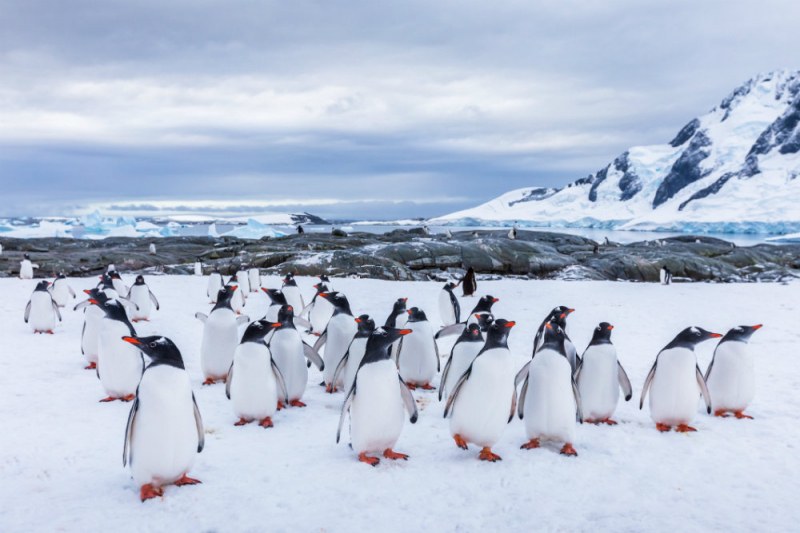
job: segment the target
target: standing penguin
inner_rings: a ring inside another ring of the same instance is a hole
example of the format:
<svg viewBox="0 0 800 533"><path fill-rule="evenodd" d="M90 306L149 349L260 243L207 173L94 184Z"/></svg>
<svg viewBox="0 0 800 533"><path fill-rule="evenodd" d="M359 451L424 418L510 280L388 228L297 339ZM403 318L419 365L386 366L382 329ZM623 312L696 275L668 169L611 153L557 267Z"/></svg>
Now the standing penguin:
<svg viewBox="0 0 800 533"><path fill-rule="evenodd" d="M355 375L366 352L366 345L371 334L376 329L375 322L368 315L364 314L355 319L358 325L357 331L346 353L340 362L334 374L333 382L339 381L340 376L343 372L343 390L349 391L355 378Z"/></svg>
<svg viewBox="0 0 800 533"><path fill-rule="evenodd" d="M444 418L451 416L450 431L458 447L466 450L470 442L482 447L478 459L493 462L498 461L502 458L492 452L491 447L499 440L506 425L512 420L516 406L516 389L514 385L514 361L507 344L509 333L515 322L499 319L493 322L487 332L487 338L484 346L467 370L460 376L449 395L444 412Z"/></svg>
<svg viewBox="0 0 800 533"><path fill-rule="evenodd" d="M260 269L255 267L251 268L247 271L250 292L258 292L261 288L262 284L261 283Z"/></svg>
<svg viewBox="0 0 800 533"><path fill-rule="evenodd" d="M456 381L469 367L484 345L484 339L481 331L481 327L477 324L470 324L462 333L453 346L451 350L450 355L442 373L439 390L439 400L441 401L446 394L446 391L451 390L455 385Z"/></svg>
<svg viewBox="0 0 800 533"><path fill-rule="evenodd" d="M230 279L224 286L231 292L230 305L235 314L240 315L244 309L246 301L243 289L237 284L235 276ZM219 291L216 303L219 303L218 299L220 294Z"/></svg>
<svg viewBox="0 0 800 533"><path fill-rule="evenodd" d="M393 305L392 311L387 318L384 324L384 329L396 328L401 330L408 318L406 303L407 305L408 298L398 298ZM388 350L392 360L396 362L397 358L397 348L400 341L398 340L391 344Z"/></svg>
<svg viewBox="0 0 800 533"><path fill-rule="evenodd" d="M308 382L308 367L306 363L306 359L317 366L319 370L323 370L325 365L322 360L312 347L303 341L295 325L294 307L287 305L283 305L278 312L276 321L273 325L275 331L269 339L268 346L273 359L283 375L289 405L295 407L303 407L307 405L301 401Z"/></svg>
<svg viewBox="0 0 800 533"><path fill-rule="evenodd" d="M258 419L260 427L267 428L273 427L272 417L278 408L283 406L287 401L286 386L282 375L264 341L265 337L278 325L265 320L258 320L248 325L236 350L226 378L226 396L233 401L234 412L239 419L234 425L239 427Z"/></svg>
<svg viewBox="0 0 800 533"><path fill-rule="evenodd" d="M204 328L200 354L202 370L205 377L204 385L210 385L219 380L224 381L227 377L239 339L238 326L249 322L247 315L236 316L231 306L231 300L238 287L234 286L227 286L220 290L215 306L208 315L199 312L194 316L204 323Z"/></svg>
<svg viewBox="0 0 800 533"><path fill-rule="evenodd" d="M152 305L155 305L156 310L160 309L158 301L145 282L143 275L138 275L135 280L134 284L130 289L127 295L127 299L133 302L138 308L131 313L132 322L144 321L148 321L151 311Z"/></svg>
<svg viewBox="0 0 800 533"><path fill-rule="evenodd" d="M577 354L577 350L570 338L567 331L567 317L576 310L565 306L558 306L551 311L541 324L535 335L532 354L535 354L537 350L541 347L544 341L545 325L551 322L560 327L563 333L565 342L565 350L573 372L577 369L580 359Z"/></svg>
<svg viewBox="0 0 800 533"><path fill-rule="evenodd" d="M163 487L172 484L179 486L197 484L201 481L187 476L197 454L204 449L204 434L203 423L179 349L169 338L157 336L142 337L126 336L121 339L144 353L152 360L142 375L128 419L123 450L123 465L129 465L134 480L140 487L140 497L142 501L163 495Z"/></svg>
<svg viewBox="0 0 800 533"><path fill-rule="evenodd" d="M223 283L222 276L218 269L214 268L216 269L209 275L207 287L207 296L212 304L216 303L216 299L219 292L223 287Z"/></svg>
<svg viewBox="0 0 800 533"><path fill-rule="evenodd" d="M581 399L582 412L585 422L596 424L603 423L610 425L618 424L611 417L616 409L618 403L620 387L625 395L625 401L629 401L632 396L632 387L626 372L618 360L616 350L610 339L614 326L606 322L601 322L594 331L592 339L582 356L580 364L575 373L575 379Z"/></svg>
<svg viewBox="0 0 800 533"><path fill-rule="evenodd" d="M454 292L456 285L451 282L447 282L439 293L439 305L440 319L444 327L461 322L461 315L459 302Z"/></svg>
<svg viewBox="0 0 800 533"><path fill-rule="evenodd" d="M48 281L42 280L36 286L26 306L24 317L24 321L30 325L34 333L42 333L53 334L56 318L61 323L62 319L57 305L48 289L49 285Z"/></svg>
<svg viewBox="0 0 800 533"><path fill-rule="evenodd" d="M755 380L754 361L748 345L749 339L763 325L759 324L752 326L739 326L731 329L720 339L706 373L705 378L710 396L714 415L720 417L728 417L726 413L732 412L737 419L753 419L743 412L752 400L755 392Z"/></svg>
<svg viewBox="0 0 800 533"><path fill-rule="evenodd" d="M119 301L111 299L102 304L97 299L90 302L98 306L105 314L100 327L98 342L98 352L97 375L107 395L101 402L110 402L115 400L128 401L133 400L144 369L144 361L141 351L133 345L122 340L126 336L136 337L136 333L128 317L124 307Z"/></svg>
<svg viewBox="0 0 800 533"><path fill-rule="evenodd" d="M698 394L702 395L705 401L707 412L711 413L711 404L707 387L702 374L697 364L697 359L694 350L696 345L706 340L723 336L717 333L713 333L698 327L689 327L680 332L671 342L660 351L645 380L640 401L640 410L648 391L652 388L649 401L651 417L659 431L666 432L676 425L676 432L684 432L697 431L688 424L696 417Z"/></svg>
<svg viewBox="0 0 800 533"><path fill-rule="evenodd" d="M265 319L271 322L275 322L278 321L278 314L281 308L285 305L289 305L285 295L280 289L271 289L263 288L261 289L269 298L271 303L266 312Z"/></svg>
<svg viewBox="0 0 800 533"><path fill-rule="evenodd" d="M578 456L574 448L576 412L578 421L582 421L580 395L575 383L564 345L565 337L563 330L554 322L548 322L545 326L545 332L542 345L518 374L525 376L521 390L518 411L519 418L524 419L526 432L529 441L521 446L522 449L533 449L539 447L541 439L555 440L564 443L560 451L563 455Z"/></svg>
<svg viewBox="0 0 800 533"><path fill-rule="evenodd" d="M409 317L405 327L413 332L401 338L397 351L397 363L401 377L408 387L413 390L417 387L427 390L434 390L431 382L440 368L440 358L437 345L434 338L432 328L424 312L416 307L412 307L408 312Z"/></svg>
<svg viewBox="0 0 800 533"><path fill-rule="evenodd" d="M156 245L155 243L150 243L149 246L149 253L152 255L156 255L157 252Z"/></svg>
<svg viewBox="0 0 800 533"><path fill-rule="evenodd" d="M119 272L115 270L108 273L109 278L110 277L114 290L121 296L127 295L129 293L129 289L127 285L123 281Z"/></svg>
<svg viewBox="0 0 800 533"><path fill-rule="evenodd" d="M101 327L102 321L105 315L101 307L108 299L106 293L96 288L83 291L90 297L85 301L80 303L75 306L74 311L85 307L84 316L84 323L82 331L81 344L81 351L87 363L85 369L89 370L96 369L97 365L99 346L99 334ZM91 304L92 300L98 301L101 306Z"/></svg>
<svg viewBox="0 0 800 533"><path fill-rule="evenodd" d="M383 457L393 460L408 460L408 455L392 451L401 433L404 422L404 406L408 413L412 424L416 422L418 414L413 396L400 377L397 370L388 353L389 346L399 338L410 333L408 329L380 328L371 333L366 344L366 351L357 371L354 381L348 392L343 403L337 432L336 443L340 441L341 431L346 414L350 412L350 432L352 447L358 454L359 460L372 466L377 466L381 459L367 454L382 453Z"/></svg>
<svg viewBox="0 0 800 533"><path fill-rule="evenodd" d="M76 293L69 284L64 273L59 273L52 283L49 290L50 290L54 302L60 307L65 307L69 300L76 298Z"/></svg>
<svg viewBox="0 0 800 533"><path fill-rule="evenodd" d="M665 264L660 270L660 281L662 285L667 285L671 284L672 279L672 275L670 270Z"/></svg>
<svg viewBox="0 0 800 533"><path fill-rule="evenodd" d="M334 291L334 289L331 281L328 275L323 274L319 276L320 283L324 284L328 287L330 292Z"/></svg>
<svg viewBox="0 0 800 533"><path fill-rule="evenodd" d="M464 297L472 296L476 292L477 288L477 283L476 276L474 268L470 266L467 271L461 282L463 294Z"/></svg>
<svg viewBox="0 0 800 533"><path fill-rule="evenodd" d="M341 381L337 383L333 381L335 371L339 363L346 352L358 329L357 325L350 309L350 305L344 294L335 291L328 293L319 293L318 296L330 302L334 309L333 315L329 321L325 330L318 339L313 348L315 352L319 353L320 348L325 345L324 359L325 363L325 368L323 372L323 377L327 392L331 393L336 392L341 385Z"/></svg>
<svg viewBox="0 0 800 533"><path fill-rule="evenodd" d="M308 316L311 327L309 332L313 334L321 334L325 329L329 320L333 316L334 309L329 301L319 296L322 293L328 292L328 286L321 282L313 286L317 292L307 307L303 310L302 314Z"/></svg>
<svg viewBox="0 0 800 533"><path fill-rule="evenodd" d="M493 319L492 310L493 305L499 301L499 299L490 295L486 295L481 297L476 305L467 317L465 321L441 328L434 337L437 339L441 337L463 333L464 329L471 324L480 322L484 315L489 319Z"/></svg>
<svg viewBox="0 0 800 533"><path fill-rule="evenodd" d="M305 303L302 294L292 273L287 273L283 280L282 291L286 298L287 303L299 312L305 309Z"/></svg>
<svg viewBox="0 0 800 533"><path fill-rule="evenodd" d="M200 258L201 257L197 257L195 262L194 265L194 275L197 276L202 276L203 274L202 262Z"/></svg>
<svg viewBox="0 0 800 533"><path fill-rule="evenodd" d="M20 263L20 273L19 275L20 279L33 279L34 275L34 269L38 269L39 265L31 262L30 257L28 253L23 253L23 259Z"/></svg>
<svg viewBox="0 0 800 533"><path fill-rule="evenodd" d="M235 279L244 300L246 300L251 290L250 283L250 279L248 271L244 269L244 265L242 265L242 269L238 271L235 275Z"/></svg>

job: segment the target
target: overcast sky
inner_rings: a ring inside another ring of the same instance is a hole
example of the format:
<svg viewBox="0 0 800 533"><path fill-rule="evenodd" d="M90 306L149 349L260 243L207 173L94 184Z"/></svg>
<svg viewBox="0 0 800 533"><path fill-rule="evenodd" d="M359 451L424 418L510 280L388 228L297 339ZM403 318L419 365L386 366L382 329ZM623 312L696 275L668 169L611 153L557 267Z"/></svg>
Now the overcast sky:
<svg viewBox="0 0 800 533"><path fill-rule="evenodd" d="M482 202L511 189L534 185L557 186L594 172L631 145L668 142L688 120L712 108L736 86L761 71L800 67L800 3L788 1L514 1L331 1L181 0L159 1L3 0L0 11L0 215L59 214L91 205L199 200L275 203L278 210L302 208L332 218L398 218L442 214Z"/></svg>

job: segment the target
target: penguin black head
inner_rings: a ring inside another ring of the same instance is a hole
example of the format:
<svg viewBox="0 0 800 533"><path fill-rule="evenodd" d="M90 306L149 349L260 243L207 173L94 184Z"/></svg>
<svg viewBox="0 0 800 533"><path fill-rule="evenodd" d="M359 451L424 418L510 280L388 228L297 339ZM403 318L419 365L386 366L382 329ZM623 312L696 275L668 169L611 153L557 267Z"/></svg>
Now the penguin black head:
<svg viewBox="0 0 800 533"><path fill-rule="evenodd" d="M280 328L283 324L279 323L274 323L263 319L252 322L248 325L243 334L241 341L241 343L252 342L259 343L263 342L266 336L274 329Z"/></svg>
<svg viewBox="0 0 800 533"><path fill-rule="evenodd" d="M287 303L285 296L281 290L277 289L272 289L262 288L262 291L266 293L269 297L273 305L286 305Z"/></svg>
<svg viewBox="0 0 800 533"><path fill-rule="evenodd" d="M361 338L370 336L368 335L376 329L374 320L367 314L363 314L358 317L354 319L358 324L358 328L356 336Z"/></svg>
<svg viewBox="0 0 800 533"><path fill-rule="evenodd" d="M472 323L467 326L462 332L458 339L457 338L456 344L463 342L483 342L484 340L483 336L481 332L481 328L478 324Z"/></svg>
<svg viewBox="0 0 800 533"><path fill-rule="evenodd" d="M50 284L48 281L44 280L38 282L34 290L34 292L39 291L48 291L48 288Z"/></svg>
<svg viewBox="0 0 800 533"><path fill-rule="evenodd" d="M548 317L545 321L555 321L562 329L566 329L566 320L569 315L576 310L573 308L569 308L565 306L558 306L553 309Z"/></svg>
<svg viewBox="0 0 800 533"><path fill-rule="evenodd" d="M664 349L679 347L687 348L693 350L696 345L704 341L714 338L719 338L723 336L718 333L713 333L699 327L688 327L679 333Z"/></svg>
<svg viewBox="0 0 800 533"><path fill-rule="evenodd" d="M323 292L328 292L328 286L321 282L314 285L313 286L317 291L317 295Z"/></svg>
<svg viewBox="0 0 800 533"><path fill-rule="evenodd" d="M294 321L294 307L284 303L281 307L278 312L278 321L282 324L294 326L293 319Z"/></svg>
<svg viewBox="0 0 800 533"><path fill-rule="evenodd" d="M24 259L29 260L30 260L30 255L28 253L24 253L23 256Z"/></svg>
<svg viewBox="0 0 800 533"><path fill-rule="evenodd" d="M407 311L408 315L408 322L420 322L427 321L427 318L425 312L416 307L413 307Z"/></svg>
<svg viewBox="0 0 800 533"><path fill-rule="evenodd" d="M286 286L297 286L297 284L292 273L287 273L284 278L283 281L283 285Z"/></svg>
<svg viewBox="0 0 800 533"><path fill-rule="evenodd" d="M105 304L109 299L109 298L104 291L98 288L89 289L82 291L89 296L90 303L92 303L91 300L96 300L100 304Z"/></svg>
<svg viewBox="0 0 800 533"><path fill-rule="evenodd" d="M365 354L360 365L360 366L379 361L390 359L391 356L388 349L390 345L403 336L413 332L409 329L387 328L380 327L372 331L368 338L365 350Z"/></svg>
<svg viewBox="0 0 800 533"><path fill-rule="evenodd" d="M721 338L720 343L730 341L748 342L753 333L762 327L762 324L758 324L753 326L738 326L731 329Z"/></svg>
<svg viewBox="0 0 800 533"><path fill-rule="evenodd" d="M57 280L62 279L66 279L66 276L64 272L60 272L56 275L55 279Z"/></svg>
<svg viewBox="0 0 800 533"><path fill-rule="evenodd" d="M112 280L116 279L117 280L121 280L121 276L119 272L115 270L112 271L108 273L108 275Z"/></svg>
<svg viewBox="0 0 800 533"><path fill-rule="evenodd" d="M496 319L488 328L486 338L486 342L481 352L496 348L508 348L507 340L511 330L516 324L514 321L509 321L505 319Z"/></svg>
<svg viewBox="0 0 800 533"><path fill-rule="evenodd" d="M331 303L335 309L334 314L345 313L352 315L348 301L345 295L336 291L330 292L321 292L317 294Z"/></svg>
<svg viewBox="0 0 800 533"><path fill-rule="evenodd" d="M330 280L328 276L323 274L324 275L320 275L319 278L322 283L330 283Z"/></svg>
<svg viewBox="0 0 800 533"><path fill-rule="evenodd" d="M481 297L475 307L472 311L473 314L480 312L490 312L493 305L499 301L499 299L490 295L486 295Z"/></svg>
<svg viewBox="0 0 800 533"><path fill-rule="evenodd" d="M456 285L455 284L451 282L447 282L443 288L443 290L445 290L449 292L452 292L456 287Z"/></svg>
<svg viewBox="0 0 800 533"><path fill-rule="evenodd" d="M556 320L550 320L545 324L544 331L544 339L542 344L537 352L546 349L554 350L565 357L567 356L565 346L566 335L563 329L559 325Z"/></svg>
<svg viewBox="0 0 800 533"><path fill-rule="evenodd" d="M167 365L182 369L185 369L181 353L173 341L166 337L160 336L149 336L145 337L131 336L125 336L121 339L135 346L152 360L147 368L160 365Z"/></svg>
<svg viewBox="0 0 800 533"><path fill-rule="evenodd" d="M115 299L107 299L104 303L96 299L90 299L90 303L97 305L105 314L107 318L115 320L129 324L129 320L124 306L120 302Z"/></svg>
<svg viewBox="0 0 800 533"><path fill-rule="evenodd" d="M236 285L229 284L222 287L218 292L217 298L217 302L214 309L223 308L225 307L230 308L231 306L231 300L235 292L239 287Z"/></svg>
<svg viewBox="0 0 800 533"><path fill-rule="evenodd" d="M486 332L493 322L495 317L489 313L478 313L474 315L476 318L481 331Z"/></svg>
<svg viewBox="0 0 800 533"><path fill-rule="evenodd" d="M111 277L106 273L104 273L104 274L100 276L100 281L101 280L98 286L104 289L113 289L113 282Z"/></svg>
<svg viewBox="0 0 800 533"><path fill-rule="evenodd" d="M394 302L392 314L399 314L406 311L406 306L408 298L399 298Z"/></svg>
<svg viewBox="0 0 800 533"><path fill-rule="evenodd" d="M135 280L134 285L145 285L145 281L143 275L137 275L136 279Z"/></svg>
<svg viewBox="0 0 800 533"><path fill-rule="evenodd" d="M610 344L611 333L614 328L614 326L606 322L601 322L594 330L592 339L589 345L606 344Z"/></svg>

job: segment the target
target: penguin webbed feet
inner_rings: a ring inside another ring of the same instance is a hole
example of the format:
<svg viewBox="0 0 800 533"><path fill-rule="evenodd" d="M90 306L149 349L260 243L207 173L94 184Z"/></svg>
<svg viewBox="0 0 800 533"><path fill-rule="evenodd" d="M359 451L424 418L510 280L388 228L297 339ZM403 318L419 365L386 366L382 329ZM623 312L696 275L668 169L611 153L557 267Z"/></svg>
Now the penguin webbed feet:
<svg viewBox="0 0 800 533"><path fill-rule="evenodd" d="M656 429L660 432L668 432L671 430L671 426L661 423L656 423Z"/></svg>
<svg viewBox="0 0 800 533"><path fill-rule="evenodd" d="M192 485L200 484L203 482L194 478L190 478L185 474L173 484L177 486Z"/></svg>
<svg viewBox="0 0 800 533"><path fill-rule="evenodd" d="M333 384L327 384L325 385L326 389L325 388L326 393L332 394L338 392L338 388Z"/></svg>
<svg viewBox="0 0 800 533"><path fill-rule="evenodd" d="M697 429L687 424L679 424L675 429L676 432L683 433L695 432L698 430Z"/></svg>
<svg viewBox="0 0 800 533"><path fill-rule="evenodd" d="M560 454L567 456L575 457L578 455L571 443L565 443L562 447L560 451Z"/></svg>
<svg viewBox="0 0 800 533"><path fill-rule="evenodd" d="M152 498L164 496L163 495L164 490L163 487L156 487L151 484L146 484L141 486L140 491L140 498L142 502Z"/></svg>
<svg viewBox="0 0 800 533"><path fill-rule="evenodd" d="M388 459L395 460L408 460L409 456L405 454L393 451L391 448L387 448L383 453L383 456Z"/></svg>
<svg viewBox="0 0 800 533"><path fill-rule="evenodd" d="M368 456L365 451L358 454L358 460L367 464L374 467L380 463L380 459L376 457Z"/></svg>
<svg viewBox="0 0 800 533"><path fill-rule="evenodd" d="M274 425L271 419L271 417L265 417L265 418L259 421L259 426L263 428L270 428L274 427Z"/></svg>
<svg viewBox="0 0 800 533"><path fill-rule="evenodd" d="M240 418L237 422L234 423L234 426L243 426L248 424L253 421L252 420L248 420L244 418Z"/></svg>
<svg viewBox="0 0 800 533"><path fill-rule="evenodd" d="M526 443L520 446L520 449L530 450L531 449L535 449L540 447L540 443L538 438L534 438L532 439L531 439Z"/></svg>
<svg viewBox="0 0 800 533"><path fill-rule="evenodd" d="M308 405L298 399L294 399L296 400L292 400L289 402L289 406L302 408L307 406Z"/></svg>
<svg viewBox="0 0 800 533"><path fill-rule="evenodd" d="M84 369L89 370L94 370L98 367L97 366L96 362L92 362L85 366Z"/></svg>
<svg viewBox="0 0 800 533"><path fill-rule="evenodd" d="M735 418L740 419L746 419L753 420L753 417L744 413L743 411L735 411L734 414Z"/></svg>
<svg viewBox="0 0 800 533"><path fill-rule="evenodd" d="M453 436L453 437L456 444L460 449L467 450L468 448L468 443L461 435L457 434Z"/></svg>
<svg viewBox="0 0 800 533"><path fill-rule="evenodd" d="M483 461L494 462L501 461L502 459L500 456L492 452L490 447L483 447L479 455L479 460Z"/></svg>

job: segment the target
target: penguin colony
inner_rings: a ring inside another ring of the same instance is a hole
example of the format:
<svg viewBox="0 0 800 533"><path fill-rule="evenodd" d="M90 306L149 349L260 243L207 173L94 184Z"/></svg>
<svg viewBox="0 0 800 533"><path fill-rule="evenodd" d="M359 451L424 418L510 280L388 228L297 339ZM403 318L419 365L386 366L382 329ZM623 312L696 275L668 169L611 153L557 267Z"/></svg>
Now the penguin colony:
<svg viewBox="0 0 800 533"><path fill-rule="evenodd" d="M423 309L407 306L408 298L398 298L382 327L366 313L356 317L345 294L332 290L330 278L322 276L307 306L292 273L284 277L282 289L263 288L258 270L240 271L226 283L217 270L208 277L207 295L213 307L209 314L196 313L204 328L199 356L206 386L222 382L237 426L253 423L272 429L276 411L307 406L302 400L312 363L321 373L326 393L344 392L336 439L339 443L348 418L350 444L360 461L376 467L382 459L407 460L409 455L394 450L407 417L414 424L419 415L412 390L438 390L453 441L461 449L478 446L480 460L494 462L502 460L492 449L514 417L523 422L527 439L520 447L530 451L546 441L556 442L564 456L577 456L574 446L576 423L617 425L613 417L621 395L629 402L634 392L611 339L613 324L599 323L587 348L579 355L567 332L567 320L574 308L556 306L538 326L530 360L518 369L507 344L516 322L494 316L492 309L499 298L483 295L468 315L463 314L450 282L442 288L439 300L441 328L432 324ZM73 309L85 312L81 346L88 368L95 371L106 396L100 402L132 402L123 445L123 465L129 466L143 501L163 495L165 486L199 484L187 474L204 446L203 422L179 348L165 336L137 336L133 322L145 320L161 306L140 274L129 289L113 266ZM641 390L639 408L648 400L649 412L657 431L693 432L699 397L709 415L750 419L745 411L754 397L754 361L747 342L761 324L731 328L724 336L695 326L685 328L657 354ZM52 334L63 307L77 296L61 273L53 282L38 282L23 316L34 332ZM252 319L243 313L248 292L264 291L272 302L265 316ZM703 374L693 350L699 343L719 337L711 363ZM449 354L439 354L438 338L459 335ZM21 279L33 275L29 257L21 265ZM313 346L304 340L304 334L315 340Z"/></svg>

